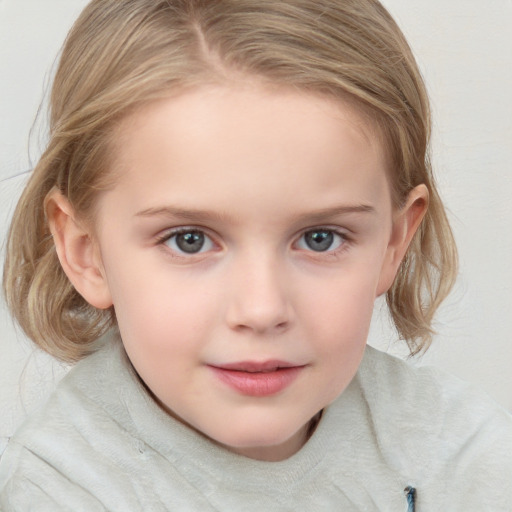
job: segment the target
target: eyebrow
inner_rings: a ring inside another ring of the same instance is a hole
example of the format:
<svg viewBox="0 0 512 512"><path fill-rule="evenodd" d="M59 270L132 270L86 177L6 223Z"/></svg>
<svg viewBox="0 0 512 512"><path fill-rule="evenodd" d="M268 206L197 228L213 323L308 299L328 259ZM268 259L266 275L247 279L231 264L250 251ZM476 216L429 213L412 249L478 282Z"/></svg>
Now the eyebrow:
<svg viewBox="0 0 512 512"><path fill-rule="evenodd" d="M191 210L177 207L167 206L162 207L150 208L138 212L134 215L137 217L170 217L186 221L195 222L199 222L207 220L212 220L225 221L228 219L228 215L218 212L206 210Z"/></svg>
<svg viewBox="0 0 512 512"><path fill-rule="evenodd" d="M321 221L325 219L339 216L343 215L363 213L371 214L375 214L376 210L373 206L361 204L362 205L355 205L341 206L329 208L322 209L307 213L303 214L298 218L303 219L313 222L317 221Z"/></svg>
<svg viewBox="0 0 512 512"><path fill-rule="evenodd" d="M170 217L181 220L191 222L198 222L213 221L225 222L229 220L230 216L221 212L206 210L192 210L170 206L164 206L162 207L149 208L140 211L135 214L136 217ZM358 205L346 205L322 209L304 213L298 216L299 221L306 220L310 222L315 222L342 215L364 213L375 214L376 210L373 206L362 204Z"/></svg>

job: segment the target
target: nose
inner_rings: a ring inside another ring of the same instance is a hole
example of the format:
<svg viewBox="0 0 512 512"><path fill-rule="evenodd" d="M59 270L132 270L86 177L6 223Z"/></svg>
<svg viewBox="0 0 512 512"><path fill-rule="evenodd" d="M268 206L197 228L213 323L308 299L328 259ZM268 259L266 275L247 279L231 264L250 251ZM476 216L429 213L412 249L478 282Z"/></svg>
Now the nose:
<svg viewBox="0 0 512 512"><path fill-rule="evenodd" d="M288 329L292 320L292 307L289 299L290 291L287 286L286 273L275 257L264 257L246 258L246 259L237 263L231 274L230 296L227 307L226 318L228 326L232 329L239 331L246 331L260 334L276 334Z"/></svg>

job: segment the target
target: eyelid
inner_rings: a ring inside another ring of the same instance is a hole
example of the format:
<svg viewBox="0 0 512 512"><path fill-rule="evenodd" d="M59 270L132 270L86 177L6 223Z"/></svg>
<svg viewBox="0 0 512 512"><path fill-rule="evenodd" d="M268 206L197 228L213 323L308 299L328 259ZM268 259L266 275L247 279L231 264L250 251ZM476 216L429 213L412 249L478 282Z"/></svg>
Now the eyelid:
<svg viewBox="0 0 512 512"><path fill-rule="evenodd" d="M338 248L332 250L320 251L314 251L310 249L299 249L304 251L319 255L335 254L345 249L348 244L352 241L351 230L347 228L342 228L338 226L326 225L317 225L302 229L294 238L293 246L296 246L299 240L306 234L313 231L329 231L341 237L343 241ZM218 249L221 245L218 241L218 236L209 229L201 226L193 225L182 225L162 230L155 238L155 245L163 246L168 240L177 235L194 231L203 233ZM191 258L196 256L202 255L210 251L187 254L175 251L166 246L166 250L173 253L175 257Z"/></svg>
<svg viewBox="0 0 512 512"><path fill-rule="evenodd" d="M161 232L156 236L155 245L163 246L172 238L180 234L194 232L199 232L204 234L205 238L208 238L214 247L219 247L219 244L216 240L216 236L211 234L210 230L199 226L178 226L173 228L169 228ZM167 246L165 249L175 257L187 258L187 259L203 255L209 251L188 254L184 252L179 252Z"/></svg>
<svg viewBox="0 0 512 512"><path fill-rule="evenodd" d="M216 236L212 235L210 230L206 228L200 226L192 225L180 225L175 227L170 227L166 229L161 230L155 237L156 241L160 243L164 242L173 236L178 234L192 232L200 232L211 238Z"/></svg>
<svg viewBox="0 0 512 512"><path fill-rule="evenodd" d="M351 236L352 231L350 229L332 225L313 225L313 226L301 229L295 238L299 238L305 234L309 232L316 231L329 231L334 233L348 240Z"/></svg>
<svg viewBox="0 0 512 512"><path fill-rule="evenodd" d="M341 228L338 226L321 225L319 226L313 226L302 230L295 239L294 245L297 245L300 240L308 233L316 231L327 231L339 236L342 240L341 244L337 248L324 251L314 251L313 249L309 249L299 248L299 250L321 256L322 255L331 255L336 254L346 249L351 240L350 233L348 229Z"/></svg>

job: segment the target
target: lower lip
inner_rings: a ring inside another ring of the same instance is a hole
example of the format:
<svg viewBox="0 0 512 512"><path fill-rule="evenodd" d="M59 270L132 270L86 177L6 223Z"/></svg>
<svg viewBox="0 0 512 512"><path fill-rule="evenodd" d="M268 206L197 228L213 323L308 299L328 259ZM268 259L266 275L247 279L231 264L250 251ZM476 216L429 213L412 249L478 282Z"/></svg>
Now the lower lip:
<svg viewBox="0 0 512 512"><path fill-rule="evenodd" d="M303 367L282 368L278 370L270 372L249 372L229 370L216 367L210 367L221 381L240 393L245 395L259 397L274 395L282 391L290 385L297 378Z"/></svg>

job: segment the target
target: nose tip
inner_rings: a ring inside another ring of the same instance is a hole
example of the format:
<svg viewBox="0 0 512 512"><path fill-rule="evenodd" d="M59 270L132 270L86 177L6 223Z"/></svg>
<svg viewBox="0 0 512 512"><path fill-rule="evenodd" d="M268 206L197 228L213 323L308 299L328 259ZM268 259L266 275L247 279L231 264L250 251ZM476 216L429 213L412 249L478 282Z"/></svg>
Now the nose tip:
<svg viewBox="0 0 512 512"><path fill-rule="evenodd" d="M227 322L230 328L240 331L249 331L260 334L276 334L285 330L289 327L291 320L291 307L283 277L275 270L266 269L258 271L253 267L251 272L246 274L234 287L227 313Z"/></svg>
<svg viewBox="0 0 512 512"><path fill-rule="evenodd" d="M262 334L267 333L276 333L285 330L289 324L289 316L287 310L286 304L282 301L263 299L259 300L255 299L252 301L243 301L239 299L231 306L228 315L228 325L233 329L241 331L247 330Z"/></svg>

